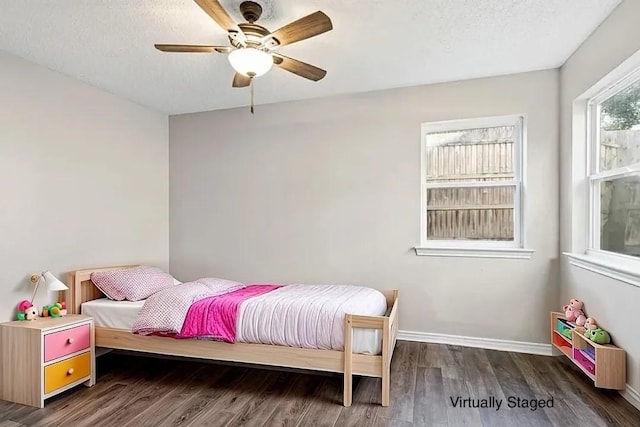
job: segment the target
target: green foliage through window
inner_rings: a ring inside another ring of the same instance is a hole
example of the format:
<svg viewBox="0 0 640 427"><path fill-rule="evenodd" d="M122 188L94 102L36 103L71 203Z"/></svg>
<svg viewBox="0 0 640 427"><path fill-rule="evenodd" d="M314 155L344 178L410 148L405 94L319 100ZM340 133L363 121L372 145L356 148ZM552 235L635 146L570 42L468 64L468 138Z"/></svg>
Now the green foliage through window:
<svg viewBox="0 0 640 427"><path fill-rule="evenodd" d="M603 113L602 122L603 129L609 131L630 129L635 126L640 125L640 82L635 83L600 104Z"/></svg>

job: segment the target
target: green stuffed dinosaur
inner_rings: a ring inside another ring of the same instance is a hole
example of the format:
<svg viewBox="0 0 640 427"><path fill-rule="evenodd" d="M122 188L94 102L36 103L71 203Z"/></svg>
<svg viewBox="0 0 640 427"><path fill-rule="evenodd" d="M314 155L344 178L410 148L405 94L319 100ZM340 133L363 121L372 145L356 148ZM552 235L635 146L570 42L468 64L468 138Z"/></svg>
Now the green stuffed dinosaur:
<svg viewBox="0 0 640 427"><path fill-rule="evenodd" d="M601 328L595 329L590 329L585 332L585 336L592 341L601 344L610 344L611 340L609 333Z"/></svg>

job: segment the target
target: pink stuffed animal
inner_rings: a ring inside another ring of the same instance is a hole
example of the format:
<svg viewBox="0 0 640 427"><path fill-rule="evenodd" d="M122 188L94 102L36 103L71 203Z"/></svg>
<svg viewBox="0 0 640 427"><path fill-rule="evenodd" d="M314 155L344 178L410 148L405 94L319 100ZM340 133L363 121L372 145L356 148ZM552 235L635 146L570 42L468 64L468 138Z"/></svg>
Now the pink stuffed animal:
<svg viewBox="0 0 640 427"><path fill-rule="evenodd" d="M36 320L38 316L38 312L36 307L28 300L24 300L19 303L18 308L19 312L17 316L18 320Z"/></svg>
<svg viewBox="0 0 640 427"><path fill-rule="evenodd" d="M569 305L562 306L565 313L566 321L574 322L580 326L584 325L586 321L586 317L583 311L582 312L583 302L576 299L571 299Z"/></svg>
<svg viewBox="0 0 640 427"><path fill-rule="evenodd" d="M589 317L589 318L586 319L584 326L587 329L597 329L598 327L594 318Z"/></svg>

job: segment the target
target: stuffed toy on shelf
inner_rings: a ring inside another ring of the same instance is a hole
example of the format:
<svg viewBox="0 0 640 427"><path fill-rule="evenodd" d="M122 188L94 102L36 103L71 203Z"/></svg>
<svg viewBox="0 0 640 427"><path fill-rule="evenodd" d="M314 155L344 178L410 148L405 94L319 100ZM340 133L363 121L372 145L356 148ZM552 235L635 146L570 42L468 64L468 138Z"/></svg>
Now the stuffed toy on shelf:
<svg viewBox="0 0 640 427"><path fill-rule="evenodd" d="M608 332L600 328L594 329L586 329L585 335L588 339L599 344L610 344L611 340L610 336Z"/></svg>
<svg viewBox="0 0 640 427"><path fill-rule="evenodd" d="M563 306L563 310L567 321L573 322L582 327L585 323L587 318L582 310L583 306L583 302L577 299L571 299L569 304Z"/></svg>
<svg viewBox="0 0 640 427"><path fill-rule="evenodd" d="M598 328L595 318L590 317L586 319L584 326L587 330L596 329Z"/></svg>

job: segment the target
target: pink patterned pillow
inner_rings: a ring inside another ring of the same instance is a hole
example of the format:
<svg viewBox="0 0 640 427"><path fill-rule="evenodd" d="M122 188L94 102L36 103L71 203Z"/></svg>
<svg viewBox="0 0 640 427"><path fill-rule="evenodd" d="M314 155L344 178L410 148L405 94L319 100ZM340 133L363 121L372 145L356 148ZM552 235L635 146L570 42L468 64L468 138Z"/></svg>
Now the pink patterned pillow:
<svg viewBox="0 0 640 427"><path fill-rule="evenodd" d="M163 289L174 286L174 278L169 274L156 267L138 267L130 269L115 270L100 272L95 272L91 274L91 281L110 299L118 301L126 300L131 301L137 301L145 299L154 293Z"/></svg>

